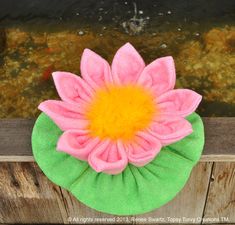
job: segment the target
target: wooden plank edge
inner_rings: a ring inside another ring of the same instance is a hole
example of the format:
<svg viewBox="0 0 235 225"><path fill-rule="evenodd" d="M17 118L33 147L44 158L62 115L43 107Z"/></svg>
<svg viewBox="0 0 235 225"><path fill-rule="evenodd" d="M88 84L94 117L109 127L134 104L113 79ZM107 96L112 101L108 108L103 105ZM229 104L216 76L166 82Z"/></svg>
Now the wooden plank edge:
<svg viewBox="0 0 235 225"><path fill-rule="evenodd" d="M235 162L235 155L202 155L200 159L200 162ZM12 155L10 156L4 155L0 155L0 162L33 162L35 161L33 156L16 156Z"/></svg>
<svg viewBox="0 0 235 225"><path fill-rule="evenodd" d="M0 162L33 162L35 161L33 156L18 156L10 155L12 156L4 155L0 155Z"/></svg>
<svg viewBox="0 0 235 225"><path fill-rule="evenodd" d="M220 154L222 155L217 154L219 155L202 155L200 159L200 162L235 162L235 155L226 155L226 154L224 155Z"/></svg>

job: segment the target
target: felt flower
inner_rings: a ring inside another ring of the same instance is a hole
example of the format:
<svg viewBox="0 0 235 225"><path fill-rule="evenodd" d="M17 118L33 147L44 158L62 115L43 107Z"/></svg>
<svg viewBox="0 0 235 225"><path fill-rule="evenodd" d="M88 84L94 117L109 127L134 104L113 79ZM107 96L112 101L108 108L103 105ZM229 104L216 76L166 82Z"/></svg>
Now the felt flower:
<svg viewBox="0 0 235 225"><path fill-rule="evenodd" d="M157 59L146 66L142 58L131 44L127 43L119 49L114 57L111 67L104 59L89 49L85 49L81 61L81 74L82 78L69 72L53 72L53 78L61 101L51 100L44 101L39 105L39 109L49 116L63 132L57 143L57 150L65 152L81 160L88 161L89 165L96 171L111 174L116 174L122 172L129 163L139 167L146 165L155 158L163 146L171 144L180 140L192 132L192 125L184 118L194 112L200 102L202 97L194 91L187 89L174 89L176 77L173 58L169 56Z"/></svg>

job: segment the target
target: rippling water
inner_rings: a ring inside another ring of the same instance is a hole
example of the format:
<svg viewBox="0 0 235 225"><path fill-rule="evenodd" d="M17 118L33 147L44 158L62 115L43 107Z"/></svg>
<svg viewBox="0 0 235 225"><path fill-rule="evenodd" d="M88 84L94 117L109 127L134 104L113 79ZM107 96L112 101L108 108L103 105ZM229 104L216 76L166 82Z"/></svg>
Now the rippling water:
<svg viewBox="0 0 235 225"><path fill-rule="evenodd" d="M58 98L50 76L52 71L59 70L70 71L79 74L80 57L84 48L88 47L100 54L110 62L116 50L126 42L131 42L142 55L147 63L160 56L171 55L175 58L177 73L177 87L191 88L202 94L204 98L198 110L202 116L235 116L235 13L235 2L230 0L219 1L215 0L204 1L200 0L191 1L181 0L176 1L170 0L113 1L109 0L98 1L94 0L67 1L61 0L14 0L8 1L2 0L0 6L0 117L24 117L29 118L38 116L37 105L42 101L49 98Z"/></svg>

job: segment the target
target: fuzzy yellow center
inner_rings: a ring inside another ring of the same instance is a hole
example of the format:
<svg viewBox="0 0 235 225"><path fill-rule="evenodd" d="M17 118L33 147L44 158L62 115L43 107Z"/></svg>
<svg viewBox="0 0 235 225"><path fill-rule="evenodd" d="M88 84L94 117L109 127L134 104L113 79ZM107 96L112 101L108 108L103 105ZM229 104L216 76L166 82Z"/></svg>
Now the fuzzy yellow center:
<svg viewBox="0 0 235 225"><path fill-rule="evenodd" d="M154 103L152 95L148 91L143 88L139 86L133 86L130 85L126 86L111 86L107 89L101 89L97 91L92 101L87 109L87 118L89 121L89 129L92 136L97 136L101 138L109 138L115 140L119 139L124 140L128 140L132 139L137 131L143 130L148 126L156 112L156 107Z"/></svg>

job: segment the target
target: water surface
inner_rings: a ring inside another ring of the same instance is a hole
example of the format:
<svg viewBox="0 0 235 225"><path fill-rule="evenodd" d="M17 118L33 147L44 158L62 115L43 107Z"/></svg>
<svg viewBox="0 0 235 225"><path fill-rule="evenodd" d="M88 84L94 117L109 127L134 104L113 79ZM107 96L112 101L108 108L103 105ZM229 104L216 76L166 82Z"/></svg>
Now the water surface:
<svg viewBox="0 0 235 225"><path fill-rule="evenodd" d="M89 0L74 1L70 0L65 1L61 0L22 0L18 1L14 0L8 1L2 0L0 4L0 99L1 103L0 118L13 118L20 117L29 118L36 117L39 113L37 106L42 100L58 98L51 77L51 71L62 70L80 74L80 58L84 48L90 48L111 62L116 50L126 42L131 42L141 54L147 63L158 57L172 55L175 59L177 74L177 87L193 89L203 95L203 101L197 111L203 116L235 116L235 19L235 2L228 0L189 1L183 0L175 1L169 0L115 1L105 0L101 1Z"/></svg>

